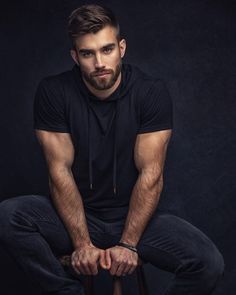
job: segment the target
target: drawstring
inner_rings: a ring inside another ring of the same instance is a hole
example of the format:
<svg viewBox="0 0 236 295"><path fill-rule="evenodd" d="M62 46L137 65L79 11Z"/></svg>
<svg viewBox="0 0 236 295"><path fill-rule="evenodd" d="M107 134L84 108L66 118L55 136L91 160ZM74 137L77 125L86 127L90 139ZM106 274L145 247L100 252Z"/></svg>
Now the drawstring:
<svg viewBox="0 0 236 295"><path fill-rule="evenodd" d="M119 105L119 101L115 101L115 133L114 138L113 157L113 192L115 196L117 192L117 182L116 184L117 178L117 131L117 121L118 116L117 116ZM89 104L88 107L88 135L89 155L89 182L90 190L94 189L93 188L93 174L92 155L92 144L91 125L92 127L91 120L91 112Z"/></svg>
<svg viewBox="0 0 236 295"><path fill-rule="evenodd" d="M118 117L117 113L118 115L119 104L119 100L116 100L115 105L115 133L114 140L113 157L113 191L115 196L117 192L117 185L116 181L117 181L116 177L117 171L117 137Z"/></svg>
<svg viewBox="0 0 236 295"><path fill-rule="evenodd" d="M76 83L77 87L76 87L79 96L81 95L80 91L82 90L84 92L84 96L87 102L88 112L88 136L89 156L89 184L90 190L93 190L93 176L92 155L92 146L91 125L92 127L91 111L89 103L89 98L87 92L87 90L83 90L83 87L79 88L78 85L77 80L78 76L81 82L81 86L85 84L81 78L80 68L77 64L75 67L76 73ZM118 98L115 102L115 133L114 137L113 158L113 192L115 196L117 193L117 182L116 184L117 178L117 148L117 132L118 128L117 119L118 121L117 116L119 105L119 100ZM85 85L84 88L86 88Z"/></svg>
<svg viewBox="0 0 236 295"><path fill-rule="evenodd" d="M88 137L89 153L89 180L90 190L94 189L93 188L93 181L92 164L92 144L91 127L91 113L90 115L91 111L89 105L88 108Z"/></svg>

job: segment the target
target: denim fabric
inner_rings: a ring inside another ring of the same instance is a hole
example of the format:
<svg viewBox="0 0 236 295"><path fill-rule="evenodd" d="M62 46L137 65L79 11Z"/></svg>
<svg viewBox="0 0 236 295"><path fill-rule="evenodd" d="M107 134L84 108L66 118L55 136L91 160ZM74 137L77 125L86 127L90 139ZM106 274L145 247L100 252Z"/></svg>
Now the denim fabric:
<svg viewBox="0 0 236 295"><path fill-rule="evenodd" d="M81 280L75 278L65 271L58 260L59 256L72 253L73 247L69 236L49 197L34 195L29 195L12 198L0 203L0 242L32 281L38 284L41 289L45 294L68 295L74 295L83 294L83 290ZM150 221L137 247L139 256L144 261L176 275L164 295L203 295L211 294L224 270L224 262L222 256L212 241L198 229L184 220L176 216L162 212L157 212ZM110 223L102 221L86 212L88 226L92 242L98 247L105 249L115 245L119 241L123 228L125 220L118 220Z"/></svg>

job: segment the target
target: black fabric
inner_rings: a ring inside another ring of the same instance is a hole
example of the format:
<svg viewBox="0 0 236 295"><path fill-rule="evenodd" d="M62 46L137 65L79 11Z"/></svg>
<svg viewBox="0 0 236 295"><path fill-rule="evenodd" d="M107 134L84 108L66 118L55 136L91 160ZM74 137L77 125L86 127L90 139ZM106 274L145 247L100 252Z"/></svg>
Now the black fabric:
<svg viewBox="0 0 236 295"><path fill-rule="evenodd" d="M79 66L74 66L72 70L43 79L40 83L36 93L34 108L34 128L49 131L70 133L75 149L75 157L72 169L73 174L83 199L85 208L105 220L111 220L123 217L127 213L130 196L138 175L133 158L133 152L137 134L162 130L172 128L172 109L170 97L164 83L145 74L136 67L129 65L122 65L122 79L120 85L113 94L104 100L99 99L89 92L81 77Z"/></svg>

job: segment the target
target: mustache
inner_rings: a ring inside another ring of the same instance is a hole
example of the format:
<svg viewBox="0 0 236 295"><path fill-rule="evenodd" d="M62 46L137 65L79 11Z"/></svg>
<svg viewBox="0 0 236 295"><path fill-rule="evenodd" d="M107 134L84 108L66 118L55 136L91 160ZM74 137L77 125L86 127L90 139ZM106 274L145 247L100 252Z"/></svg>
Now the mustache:
<svg viewBox="0 0 236 295"><path fill-rule="evenodd" d="M103 70L98 70L91 73L91 75L92 77L104 74L112 74L113 72L113 70L105 70L101 69Z"/></svg>

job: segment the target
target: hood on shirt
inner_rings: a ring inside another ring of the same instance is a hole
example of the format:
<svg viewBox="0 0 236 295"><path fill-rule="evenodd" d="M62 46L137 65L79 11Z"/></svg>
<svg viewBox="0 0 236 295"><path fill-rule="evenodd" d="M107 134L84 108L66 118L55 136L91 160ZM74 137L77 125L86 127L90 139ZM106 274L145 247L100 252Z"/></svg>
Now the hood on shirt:
<svg viewBox="0 0 236 295"><path fill-rule="evenodd" d="M132 87L135 81L144 74L136 67L125 64L122 64L121 73L121 81L119 85L115 91L111 95L105 99L101 99L90 92L86 86L82 78L79 66L77 65L74 66L74 70L76 71L77 77L79 77L80 89L86 98L88 109L88 122L89 144L89 157L89 179L90 189L93 190L93 176L92 153L93 146L92 143L92 134L91 129L92 123L91 124L92 111L95 115L102 132L105 132L103 124L104 116L103 118L97 108L97 104L101 103L103 104L110 103L114 103L114 112L112 118L109 122L108 130L115 120L115 132L113 146L113 189L114 195L116 195L117 187L116 179L117 171L117 120L119 112L120 100L124 99Z"/></svg>

